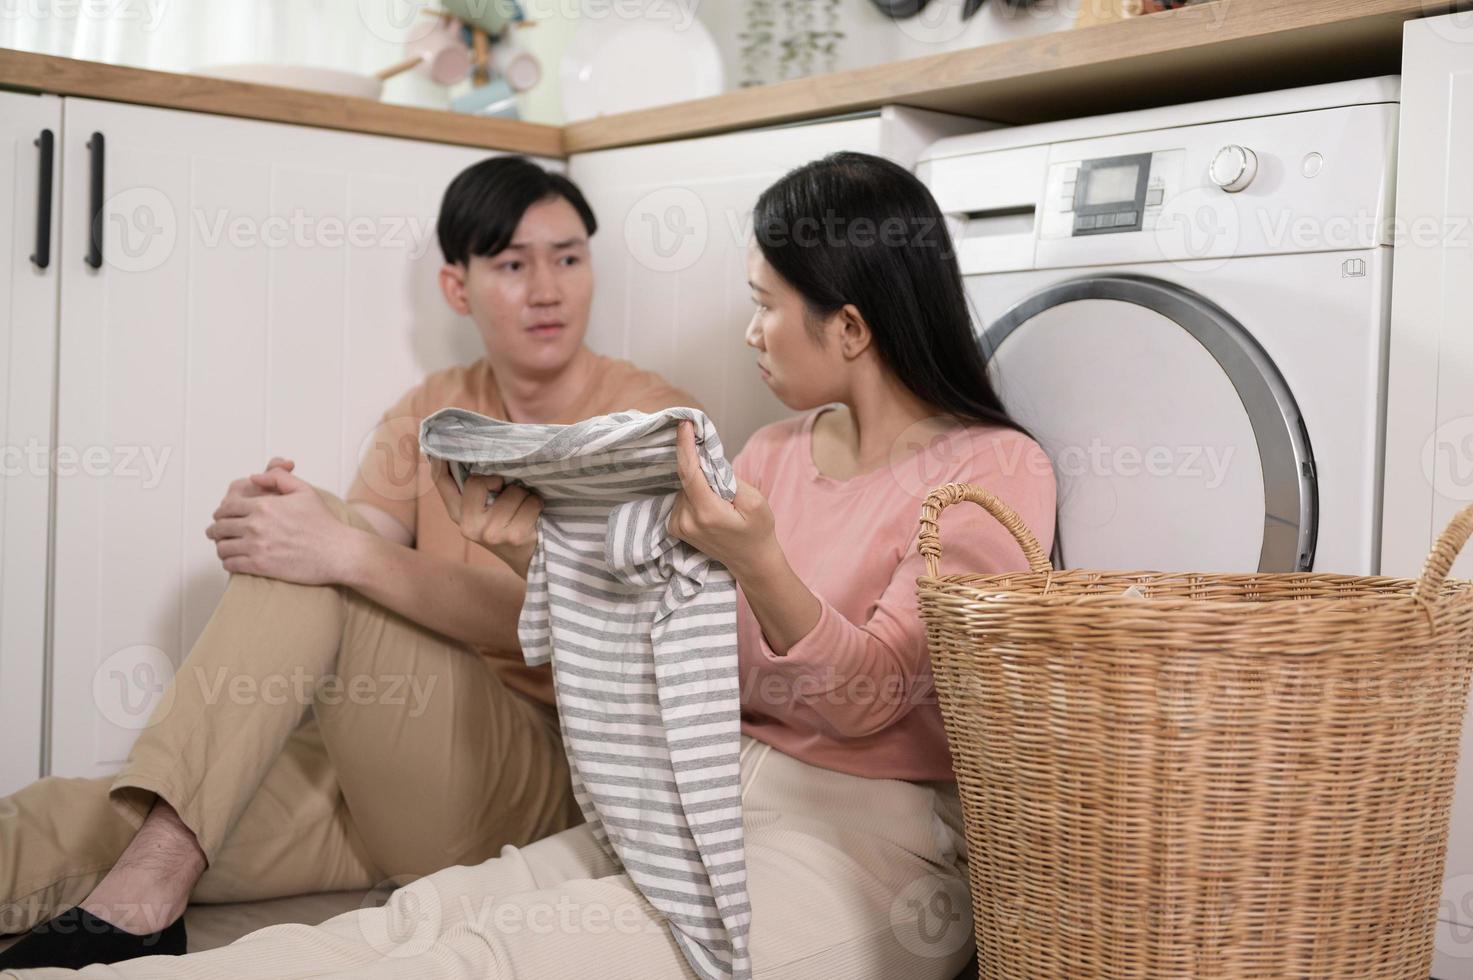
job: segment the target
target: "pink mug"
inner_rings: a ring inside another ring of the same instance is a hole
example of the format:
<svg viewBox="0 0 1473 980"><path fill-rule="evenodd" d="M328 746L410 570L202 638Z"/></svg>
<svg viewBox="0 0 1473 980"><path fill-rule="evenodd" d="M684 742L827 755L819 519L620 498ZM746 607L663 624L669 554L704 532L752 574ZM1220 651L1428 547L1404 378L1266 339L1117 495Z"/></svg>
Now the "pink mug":
<svg viewBox="0 0 1473 980"><path fill-rule="evenodd" d="M421 58L416 70L442 85L452 85L468 77L472 66L472 52L464 42L460 23L452 18L438 17L435 21L435 26L423 36L407 41L405 46L406 56Z"/></svg>

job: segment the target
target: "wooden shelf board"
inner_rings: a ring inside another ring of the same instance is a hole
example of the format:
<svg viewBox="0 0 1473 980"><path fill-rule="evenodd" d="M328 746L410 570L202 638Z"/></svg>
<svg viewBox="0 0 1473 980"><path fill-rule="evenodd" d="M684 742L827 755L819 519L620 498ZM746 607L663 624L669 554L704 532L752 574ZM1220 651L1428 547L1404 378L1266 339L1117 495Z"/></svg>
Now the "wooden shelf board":
<svg viewBox="0 0 1473 980"><path fill-rule="evenodd" d="M440 110L388 104L372 100L186 74L134 68L0 48L0 87L98 99L423 140L556 157L562 157L561 127L511 120L477 117Z"/></svg>

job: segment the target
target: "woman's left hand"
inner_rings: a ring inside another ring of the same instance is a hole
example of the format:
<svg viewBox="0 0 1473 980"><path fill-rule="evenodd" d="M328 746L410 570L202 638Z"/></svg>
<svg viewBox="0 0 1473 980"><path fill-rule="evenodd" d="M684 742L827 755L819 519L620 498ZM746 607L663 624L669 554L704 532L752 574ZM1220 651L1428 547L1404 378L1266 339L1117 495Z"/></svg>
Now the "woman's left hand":
<svg viewBox="0 0 1473 980"><path fill-rule="evenodd" d="M773 515L762 493L738 479L735 499L727 501L709 485L700 465L693 423L683 420L679 425L677 437L678 470L682 485L667 524L669 533L725 565L739 576L746 570L757 568L780 551L775 535Z"/></svg>

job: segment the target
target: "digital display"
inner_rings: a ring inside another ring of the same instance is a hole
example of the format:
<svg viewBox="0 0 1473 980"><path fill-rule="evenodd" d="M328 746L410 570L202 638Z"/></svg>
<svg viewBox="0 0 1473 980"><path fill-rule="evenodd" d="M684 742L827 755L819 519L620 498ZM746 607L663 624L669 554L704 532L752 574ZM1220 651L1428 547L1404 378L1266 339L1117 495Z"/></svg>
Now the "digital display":
<svg viewBox="0 0 1473 980"><path fill-rule="evenodd" d="M1088 173L1083 204L1087 206L1135 201L1140 165L1135 163L1091 169Z"/></svg>

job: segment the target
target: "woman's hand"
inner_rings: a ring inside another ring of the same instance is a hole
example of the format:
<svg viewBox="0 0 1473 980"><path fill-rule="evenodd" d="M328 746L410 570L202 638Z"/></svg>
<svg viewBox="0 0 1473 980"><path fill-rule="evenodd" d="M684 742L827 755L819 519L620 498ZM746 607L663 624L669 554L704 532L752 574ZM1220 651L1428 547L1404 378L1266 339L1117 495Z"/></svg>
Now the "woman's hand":
<svg viewBox="0 0 1473 980"><path fill-rule="evenodd" d="M668 532L728 567L739 579L750 571L756 571L783 557L775 535L773 515L764 497L755 487L738 480L735 500L727 501L709 485L700 466L693 423L683 420L679 425L677 437L678 468L682 486L667 524Z"/></svg>
<svg viewBox="0 0 1473 980"><path fill-rule="evenodd" d="M435 458L431 463L435 485L452 520L457 523L463 537L489 550L525 579L537 541L537 520L543 509L543 499L519 485L507 486L500 476L473 475L467 478L463 493L457 486L446 461ZM496 500L487 502L492 493L497 494Z"/></svg>

